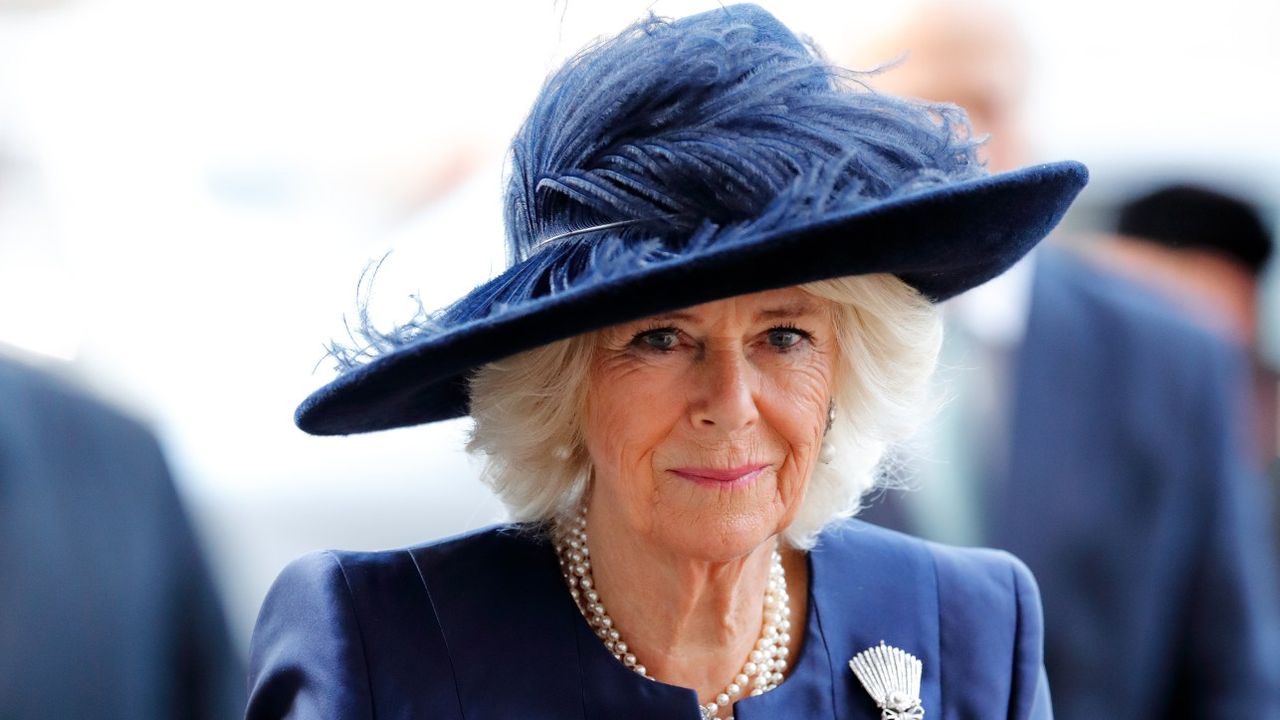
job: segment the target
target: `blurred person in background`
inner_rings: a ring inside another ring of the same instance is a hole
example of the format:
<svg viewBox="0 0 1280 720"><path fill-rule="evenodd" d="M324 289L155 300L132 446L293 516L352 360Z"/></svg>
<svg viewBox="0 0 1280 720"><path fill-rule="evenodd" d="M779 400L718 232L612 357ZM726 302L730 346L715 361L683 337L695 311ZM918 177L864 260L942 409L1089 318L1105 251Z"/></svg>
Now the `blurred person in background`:
<svg viewBox="0 0 1280 720"><path fill-rule="evenodd" d="M1243 349L1252 361L1252 380L1241 389L1247 400L1247 421L1253 428L1262 468L1275 463L1280 452L1277 421L1277 371L1262 358L1259 346L1259 310L1261 278L1273 253L1273 237L1258 207L1244 198L1200 183L1175 183L1161 186L1125 202L1118 209L1115 234L1090 247L1098 256L1121 272L1157 290L1191 318L1226 341Z"/></svg>
<svg viewBox="0 0 1280 720"><path fill-rule="evenodd" d="M0 548L0 718L57 718L139 720L169 718L225 720L241 715L245 696L243 668L230 639L220 601L156 440L144 427L63 380L0 348Z"/></svg>
<svg viewBox="0 0 1280 720"><path fill-rule="evenodd" d="M942 363L955 397L930 432L928 458L915 463L917 492L887 494L863 515L873 521L955 543L994 545L1024 557L1040 581L1046 604L1046 661L1059 718L1280 717L1280 651L1274 552L1238 400L1243 367L1233 348L1187 321L1159 298L1061 248L1036 251L1007 274L946 304L948 325ZM990 133L984 152L993 171L1026 162L1029 142L1021 117L1029 54L1011 17L990 4L931 1L917 6L892 36L868 45L854 66L868 67L905 54L904 61L871 81L878 90L961 105L969 112L976 134Z"/></svg>

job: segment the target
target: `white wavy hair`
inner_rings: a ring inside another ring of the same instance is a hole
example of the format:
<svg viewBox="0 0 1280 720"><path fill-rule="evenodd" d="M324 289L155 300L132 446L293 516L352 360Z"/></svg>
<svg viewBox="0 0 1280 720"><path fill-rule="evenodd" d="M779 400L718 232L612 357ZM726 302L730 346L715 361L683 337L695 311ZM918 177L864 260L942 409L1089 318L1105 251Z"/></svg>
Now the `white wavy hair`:
<svg viewBox="0 0 1280 720"><path fill-rule="evenodd" d="M935 410L929 382L941 346L942 328L939 310L916 290L892 275L878 274L829 279L799 286L807 292L834 302L839 359L834 377L835 420L824 440L828 462L816 462L798 513L782 539L794 547L810 549L825 524L857 513L864 495L879 483L893 479L893 469L881 464L890 446L909 437ZM499 496L515 520L544 523L565 517L579 507L593 472L579 423L584 414L587 377L596 341L595 332L564 339L481 367L470 380L471 415L475 423L466 449L486 459L482 478Z"/></svg>

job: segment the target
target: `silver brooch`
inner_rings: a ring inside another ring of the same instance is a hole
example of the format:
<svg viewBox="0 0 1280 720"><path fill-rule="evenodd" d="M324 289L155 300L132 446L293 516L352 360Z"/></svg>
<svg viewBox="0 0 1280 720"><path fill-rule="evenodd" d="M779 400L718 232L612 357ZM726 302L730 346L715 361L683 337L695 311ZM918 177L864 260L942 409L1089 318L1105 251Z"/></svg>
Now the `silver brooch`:
<svg viewBox="0 0 1280 720"><path fill-rule="evenodd" d="M864 688L881 709L881 720L923 720L924 713L920 698L920 688L922 673L922 661L896 647L888 646L882 641L878 646L874 646L854 656L849 662L850 667Z"/></svg>

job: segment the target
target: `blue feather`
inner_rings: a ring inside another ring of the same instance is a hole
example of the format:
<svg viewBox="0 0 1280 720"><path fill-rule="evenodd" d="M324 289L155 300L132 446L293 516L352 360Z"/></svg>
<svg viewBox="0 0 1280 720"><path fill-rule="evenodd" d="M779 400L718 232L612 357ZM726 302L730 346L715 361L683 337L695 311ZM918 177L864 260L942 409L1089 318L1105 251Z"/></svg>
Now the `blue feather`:
<svg viewBox="0 0 1280 720"><path fill-rule="evenodd" d="M776 22L752 6L737 6L674 21L649 16L615 37L586 48L550 77L513 141L505 201L508 255L513 268L450 306L432 314L422 309L409 321L383 333L370 324L364 301L350 345L333 343L329 351L343 371L461 323L497 315L536 298L585 284L599 283L640 268L810 223L830 214L984 174L964 112L953 106L922 103L876 93L865 86L863 75L831 66L814 47L776 29ZM565 234L619 221L635 222L597 232Z"/></svg>

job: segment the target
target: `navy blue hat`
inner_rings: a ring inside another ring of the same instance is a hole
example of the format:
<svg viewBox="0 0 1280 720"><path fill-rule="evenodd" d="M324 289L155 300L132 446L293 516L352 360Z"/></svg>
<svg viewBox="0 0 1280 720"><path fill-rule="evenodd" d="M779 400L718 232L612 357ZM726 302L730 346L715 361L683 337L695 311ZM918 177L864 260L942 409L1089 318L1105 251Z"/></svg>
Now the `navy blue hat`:
<svg viewBox="0 0 1280 720"><path fill-rule="evenodd" d="M990 177L980 165L962 112L952 106L928 105L876 93L828 63L768 13L752 5L737 5L674 21L648 18L613 38L588 48L550 77L513 142L505 212L510 268L452 305L383 334L364 323L360 348L335 351L343 374L305 400L296 413L297 426L312 434L348 434L406 426L467 415L469 373L484 364L554 341L629 320L719 299L839 276L891 272L937 302L976 286L1004 271L1052 230L1087 179L1079 163L1048 164Z"/></svg>

